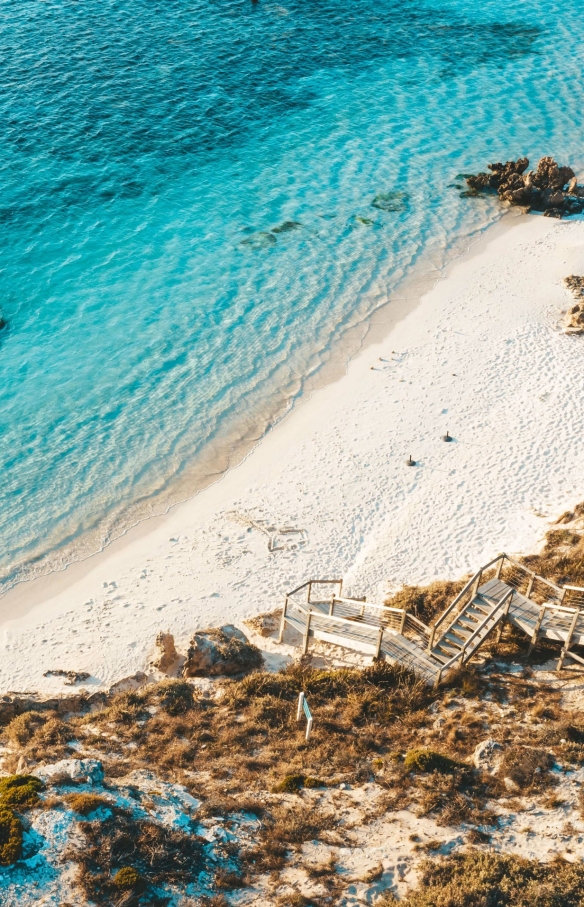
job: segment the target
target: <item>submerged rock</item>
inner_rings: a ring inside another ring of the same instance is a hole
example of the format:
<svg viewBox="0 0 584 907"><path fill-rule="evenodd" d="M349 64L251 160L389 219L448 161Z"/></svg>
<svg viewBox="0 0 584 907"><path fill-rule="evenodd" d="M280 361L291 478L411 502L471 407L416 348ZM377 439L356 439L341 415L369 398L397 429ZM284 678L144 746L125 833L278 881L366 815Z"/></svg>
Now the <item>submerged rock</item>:
<svg viewBox="0 0 584 907"><path fill-rule="evenodd" d="M244 633L232 625L226 625L220 628L211 628L195 632L191 640L183 670L183 677L190 677L199 675L208 676L242 674L263 667L263 657L259 649L248 641Z"/></svg>
<svg viewBox="0 0 584 907"><path fill-rule="evenodd" d="M273 228L272 228L271 232L276 234L280 233L284 233L292 231L302 227L302 224L299 222L286 220L281 224Z"/></svg>
<svg viewBox="0 0 584 907"><path fill-rule="evenodd" d="M528 171L529 161L526 157L514 161L500 162L488 164L489 173L480 173L466 178L469 189L468 195L478 195L484 192L497 192L500 198L510 205L524 207L528 210L543 211L546 216L559 217L582 212L584 208L584 188L579 187L573 170L569 167L558 165L552 157L544 157L539 162L536 170Z"/></svg>
<svg viewBox="0 0 584 907"><path fill-rule="evenodd" d="M409 197L407 193L402 191L393 191L377 194L371 203L373 207L386 212L399 212L403 211L407 208Z"/></svg>
<svg viewBox="0 0 584 907"><path fill-rule="evenodd" d="M275 245L277 241L276 237L270 232L261 231L245 238L240 241L240 245L249 247L253 249L263 249Z"/></svg>

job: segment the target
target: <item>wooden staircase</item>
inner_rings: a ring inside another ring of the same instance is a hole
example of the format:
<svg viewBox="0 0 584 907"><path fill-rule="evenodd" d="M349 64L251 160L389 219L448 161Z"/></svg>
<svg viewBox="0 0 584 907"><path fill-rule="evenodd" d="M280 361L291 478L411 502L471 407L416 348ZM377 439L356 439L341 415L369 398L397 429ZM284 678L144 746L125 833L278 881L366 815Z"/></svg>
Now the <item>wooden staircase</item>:
<svg viewBox="0 0 584 907"><path fill-rule="evenodd" d="M309 580L287 595L281 619L279 641L282 642L285 626L290 625L302 634L305 654L312 638L346 647L408 668L435 686L451 673L467 663L496 628L501 632L506 620L522 630L529 639L530 649L541 637L564 642L557 669L561 670L567 656L584 664L584 658L572 651L571 646L584 643L584 589L572 586L559 586L539 576L505 554L501 554L478 571L467 583L451 604L430 627L405 610L372 604L364 600L342 597L342 580Z"/></svg>

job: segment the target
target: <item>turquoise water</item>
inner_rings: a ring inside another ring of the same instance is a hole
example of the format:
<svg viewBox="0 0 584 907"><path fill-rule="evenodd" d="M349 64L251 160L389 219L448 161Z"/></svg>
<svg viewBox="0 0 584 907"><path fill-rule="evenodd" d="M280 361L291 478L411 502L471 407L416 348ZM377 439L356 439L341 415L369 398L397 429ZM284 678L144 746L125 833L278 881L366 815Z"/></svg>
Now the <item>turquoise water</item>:
<svg viewBox="0 0 584 907"><path fill-rule="evenodd" d="M582 8L574 2L423 2L360 0L354 2L131 0L5 0L0 28L0 307L9 327L0 333L0 578L5 585L95 550L147 513L155 512L222 470L244 444L258 437L331 355L339 355L341 338L362 336L365 320L416 266L441 265L455 242L499 216L495 201L462 199L454 185L458 171L484 169L485 160L550 153L575 167L583 165L583 52L576 27Z"/></svg>

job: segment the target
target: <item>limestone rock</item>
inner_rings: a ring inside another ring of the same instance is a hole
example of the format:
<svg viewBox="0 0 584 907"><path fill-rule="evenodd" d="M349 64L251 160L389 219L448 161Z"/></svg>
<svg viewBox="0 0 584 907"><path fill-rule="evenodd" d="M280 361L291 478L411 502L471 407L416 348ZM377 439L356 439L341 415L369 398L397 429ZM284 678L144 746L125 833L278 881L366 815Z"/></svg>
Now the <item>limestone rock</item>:
<svg viewBox="0 0 584 907"><path fill-rule="evenodd" d="M488 738L477 745L473 755L473 763L478 770L492 774L496 773L502 750L502 746L492 738Z"/></svg>
<svg viewBox="0 0 584 907"><path fill-rule="evenodd" d="M231 625L226 625L220 628L211 628L195 632L191 640L183 670L183 677L190 677L199 675L208 676L243 674L262 667L263 657L259 649L248 641L245 635L237 628Z"/></svg>
<svg viewBox="0 0 584 907"><path fill-rule="evenodd" d="M118 681L111 686L108 691L108 695L112 695L135 690L144 685L149 679L147 674L141 671L139 671L134 674L124 678Z"/></svg>
<svg viewBox="0 0 584 907"><path fill-rule="evenodd" d="M253 632L266 638L275 635L279 629L282 611L279 609L273 612L262 614L244 620L244 622Z"/></svg>
<svg viewBox="0 0 584 907"><path fill-rule="evenodd" d="M179 657L175 647L174 636L169 633L160 632L157 636L156 643L160 653L159 657L153 662L153 666L157 668L162 672L167 673L174 667L175 667Z"/></svg>
<svg viewBox="0 0 584 907"><path fill-rule="evenodd" d="M571 275L564 279L564 284L570 291L576 300L578 300L576 304L570 308L566 314L564 322L566 333L580 334L584 332L584 277L575 275Z"/></svg>
<svg viewBox="0 0 584 907"><path fill-rule="evenodd" d="M53 764L35 768L34 775L48 785L72 781L86 783L90 785L103 783L104 771L100 761L91 759L82 760L76 759L66 759Z"/></svg>
<svg viewBox="0 0 584 907"><path fill-rule="evenodd" d="M511 205L524 207L528 210L544 211L546 216L557 217L583 212L584 208L584 189L580 190L573 170L569 167L560 166L550 157L543 157L535 170L528 171L529 162L527 158L521 158L516 161L499 162L488 164L489 173L480 173L475 176L467 176L467 182L471 195L495 190L501 199Z"/></svg>

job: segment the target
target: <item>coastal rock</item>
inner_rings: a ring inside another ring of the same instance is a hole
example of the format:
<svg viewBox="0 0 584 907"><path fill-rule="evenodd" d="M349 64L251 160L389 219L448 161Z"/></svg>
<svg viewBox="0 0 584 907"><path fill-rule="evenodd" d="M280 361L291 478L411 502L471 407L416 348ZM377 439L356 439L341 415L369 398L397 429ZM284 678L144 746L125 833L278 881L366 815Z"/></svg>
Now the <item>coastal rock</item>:
<svg viewBox="0 0 584 907"><path fill-rule="evenodd" d="M101 761L90 759L83 760L75 759L67 759L53 764L40 767L34 770L34 776L42 780L45 784L50 785L73 781L78 783L101 784L104 778L104 771Z"/></svg>
<svg viewBox="0 0 584 907"><path fill-rule="evenodd" d="M83 682L88 679L91 675L86 672L69 671L60 669L44 671L43 677L48 677L52 676L65 678L65 685L72 686Z"/></svg>
<svg viewBox="0 0 584 907"><path fill-rule="evenodd" d="M190 677L199 675L208 676L243 674L262 667L263 657L259 649L248 641L243 632L231 625L226 625L220 628L211 628L195 632L191 640L183 670L183 677Z"/></svg>
<svg viewBox="0 0 584 907"><path fill-rule="evenodd" d="M157 636L156 641L156 645L160 652L159 657L151 664L162 672L167 673L175 667L179 657L175 647L174 636L169 633L160 632Z"/></svg>
<svg viewBox="0 0 584 907"><path fill-rule="evenodd" d="M273 612L258 615L243 621L249 627L251 631L267 638L274 635L278 632L282 613L281 609L278 609Z"/></svg>
<svg viewBox="0 0 584 907"><path fill-rule="evenodd" d="M499 162L488 164L489 173L480 173L466 178L470 191L467 195L476 195L483 192L496 191L501 199L510 205L524 207L528 210L543 211L547 216L558 217L581 212L584 208L584 189L579 188L573 170L569 167L559 166L552 157L544 157L539 162L535 171L528 171L529 162L528 158L521 158L516 161Z"/></svg>
<svg viewBox="0 0 584 907"><path fill-rule="evenodd" d="M584 333L584 301L577 304L568 311L565 317L565 327L566 333L574 333L579 334Z"/></svg>
<svg viewBox="0 0 584 907"><path fill-rule="evenodd" d="M584 297L584 276L570 275L564 279L564 285L569 289L573 296L577 299Z"/></svg>
<svg viewBox="0 0 584 907"><path fill-rule="evenodd" d="M146 673L139 671L134 674L124 678L114 683L108 690L108 695L114 695L121 693L135 690L144 685L149 679Z"/></svg>
<svg viewBox="0 0 584 907"><path fill-rule="evenodd" d="M502 746L493 739L488 738L477 745L473 755L473 764L478 770L492 774L496 773L500 759L502 750Z"/></svg>

